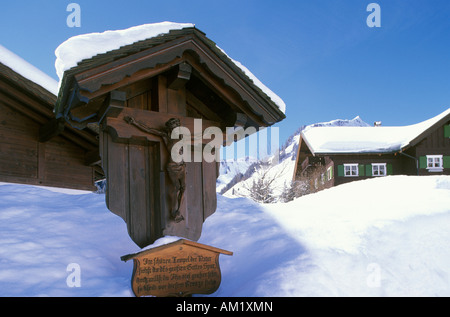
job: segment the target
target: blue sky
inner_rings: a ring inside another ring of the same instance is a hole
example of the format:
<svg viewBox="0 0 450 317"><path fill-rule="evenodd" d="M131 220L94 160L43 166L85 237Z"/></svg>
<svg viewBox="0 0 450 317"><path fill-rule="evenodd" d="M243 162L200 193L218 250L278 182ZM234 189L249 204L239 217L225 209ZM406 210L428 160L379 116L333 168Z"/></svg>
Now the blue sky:
<svg viewBox="0 0 450 317"><path fill-rule="evenodd" d="M265 84L287 103L286 119L278 124L281 144L301 125L338 119L351 119L358 115L366 122L382 121L383 125L404 125L417 123L440 113L450 106L450 1L446 0L277 0L232 0L222 1L184 0L110 1L19 0L2 2L0 13L0 44L12 51L56 79L54 52L57 46L70 37L80 34L127 28L136 25L165 21L194 23L233 58L246 66ZM81 28L69 28L66 24L68 3L77 2L81 8ZM370 2L377 2L381 9L381 27L368 28L366 21L369 14L366 9Z"/></svg>

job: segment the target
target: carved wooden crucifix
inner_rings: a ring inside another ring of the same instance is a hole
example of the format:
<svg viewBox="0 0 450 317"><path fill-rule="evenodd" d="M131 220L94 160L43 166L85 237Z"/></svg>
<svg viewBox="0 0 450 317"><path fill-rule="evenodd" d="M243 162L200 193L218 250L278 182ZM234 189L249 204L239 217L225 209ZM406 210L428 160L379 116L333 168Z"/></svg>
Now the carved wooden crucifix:
<svg viewBox="0 0 450 317"><path fill-rule="evenodd" d="M179 222L185 219L180 212L181 203L183 199L186 186L186 166L183 161L175 162L172 156L172 151L175 140L171 138L172 131L176 128L180 127L180 122L178 119L174 118L169 119L165 124L166 129L161 131L161 130L150 128L143 123L134 119L133 117L125 117L124 120L128 123L135 126L145 132L161 137L164 143L169 156L166 166L166 170L171 182L172 188L168 190L170 205L170 216L175 222ZM183 153L179 153L181 157ZM179 149L182 151L183 147Z"/></svg>

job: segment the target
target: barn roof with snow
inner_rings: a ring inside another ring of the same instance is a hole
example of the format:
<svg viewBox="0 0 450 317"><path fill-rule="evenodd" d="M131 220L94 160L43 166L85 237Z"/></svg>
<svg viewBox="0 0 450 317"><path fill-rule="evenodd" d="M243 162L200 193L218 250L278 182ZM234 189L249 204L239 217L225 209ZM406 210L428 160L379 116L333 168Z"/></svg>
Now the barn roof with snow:
<svg viewBox="0 0 450 317"><path fill-rule="evenodd" d="M344 154L362 154L393 153L403 151L408 148L415 145L425 137L425 134L433 132L433 128L437 128L450 120L450 108L440 114L430 119L413 125L405 126L391 126L347 127L313 127L302 131L301 136L313 155Z"/></svg>

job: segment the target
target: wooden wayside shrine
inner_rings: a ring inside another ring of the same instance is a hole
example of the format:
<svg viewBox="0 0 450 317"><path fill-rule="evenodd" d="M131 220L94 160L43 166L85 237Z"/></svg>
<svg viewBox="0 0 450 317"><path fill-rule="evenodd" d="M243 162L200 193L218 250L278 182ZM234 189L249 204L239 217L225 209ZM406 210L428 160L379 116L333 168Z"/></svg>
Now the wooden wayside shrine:
<svg viewBox="0 0 450 317"><path fill-rule="evenodd" d="M225 141L226 127L267 127L283 119L285 115L272 100L229 58L202 32L194 27L188 27L147 39L82 61L64 73L55 109L56 121L61 120L78 129L97 133L99 141L98 155L106 178L106 202L109 210L122 218L126 223L130 237L140 247L148 246L160 237L171 235L197 241L201 234L203 221L216 211L216 180L218 176L218 162L199 161L173 162L171 155L172 140L167 138L173 128L178 126L185 127L193 133L196 119L201 119L202 129L217 127L221 129ZM212 140L201 139L203 146ZM55 122L54 132L57 133L58 126Z"/></svg>

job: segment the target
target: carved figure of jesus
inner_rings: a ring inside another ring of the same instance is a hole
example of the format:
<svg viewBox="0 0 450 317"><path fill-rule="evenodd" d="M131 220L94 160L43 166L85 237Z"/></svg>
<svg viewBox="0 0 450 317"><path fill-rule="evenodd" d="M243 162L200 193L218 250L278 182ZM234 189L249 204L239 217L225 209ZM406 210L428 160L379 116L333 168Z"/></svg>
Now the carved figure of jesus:
<svg viewBox="0 0 450 317"><path fill-rule="evenodd" d="M127 116L124 119L127 123L135 126L144 132L161 137L169 154L169 159L166 166L167 173L175 189L176 190L168 190L168 192L172 206L170 213L171 218L176 222L181 222L184 218L179 211L186 187L185 180L185 164L183 161L179 162L175 162L172 157L171 153L173 146L175 143L171 136L172 132L175 128L180 127L180 123L179 119L173 118L169 119L165 124L166 129L162 131L157 129L151 128L147 126L143 123L136 120L132 117Z"/></svg>

